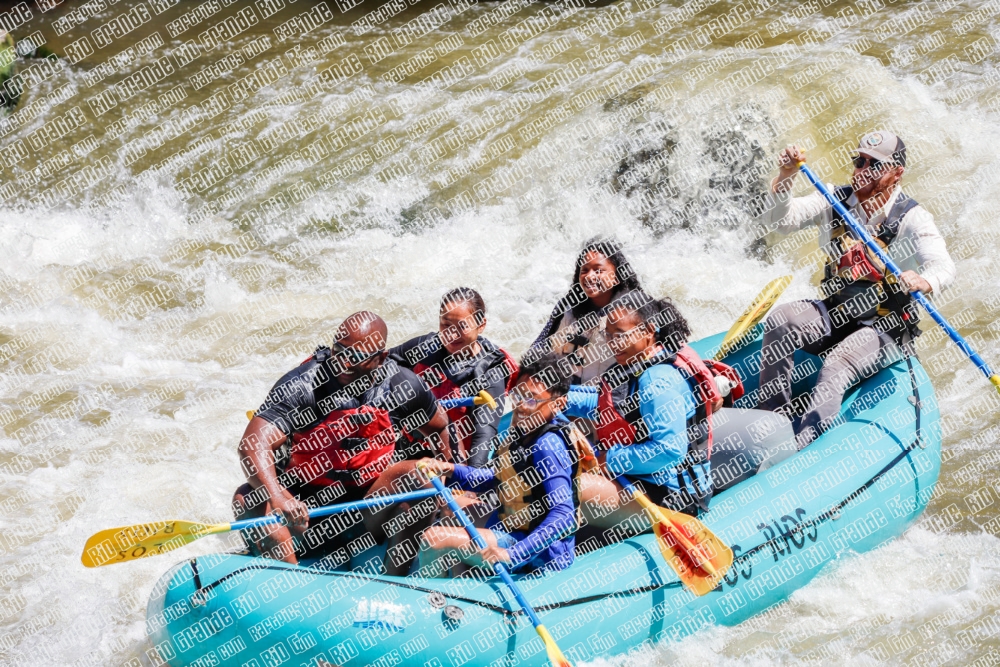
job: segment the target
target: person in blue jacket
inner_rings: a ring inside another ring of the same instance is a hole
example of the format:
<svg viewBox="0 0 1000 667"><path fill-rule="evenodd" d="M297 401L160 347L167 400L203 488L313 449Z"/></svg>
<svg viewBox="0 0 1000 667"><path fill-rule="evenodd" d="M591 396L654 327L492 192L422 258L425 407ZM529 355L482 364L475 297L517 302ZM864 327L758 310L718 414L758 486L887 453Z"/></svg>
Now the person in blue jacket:
<svg viewBox="0 0 1000 667"><path fill-rule="evenodd" d="M578 457L568 431L569 423L560 413L565 404L571 380L558 369L559 355L546 353L521 366L517 382L511 394L514 405L511 427L498 449L498 455L485 469L425 458L421 464L439 474L445 475L462 488L478 493L478 502L497 509L488 517L485 528L479 529L488 546L484 551L475 550L464 528L444 525L433 526L426 530L420 542L418 561L422 574L437 575L459 560L473 567L502 561L515 570L521 568L562 570L573 563L579 504L574 483L579 471Z"/></svg>
<svg viewBox="0 0 1000 667"><path fill-rule="evenodd" d="M615 478L622 476L639 485L654 502L675 510L695 515L707 509L713 491L710 462L710 423L706 416L722 405L713 372L686 343L690 330L685 319L669 300L654 299L637 290L622 296L609 306L606 333L617 363L602 376L598 405L598 458L605 475L584 474L582 489L585 516L597 527L613 527L627 520L642 525L645 513L635 501L621 502L625 495Z"/></svg>
<svg viewBox="0 0 1000 667"><path fill-rule="evenodd" d="M641 489L652 501L664 507L696 516L707 510L713 494L736 484L791 454L792 430L788 419L763 411L722 407L743 393L742 385L735 370L722 362L702 359L686 342L690 332L686 321L669 300L654 299L639 291L620 296L610 305L606 333L617 363L603 375L596 414L599 458L603 475L585 473L581 477L582 511L588 522L600 528L613 528L624 536L649 529L644 510L624 493L616 479L621 476ZM761 439L756 432L773 434Z"/></svg>

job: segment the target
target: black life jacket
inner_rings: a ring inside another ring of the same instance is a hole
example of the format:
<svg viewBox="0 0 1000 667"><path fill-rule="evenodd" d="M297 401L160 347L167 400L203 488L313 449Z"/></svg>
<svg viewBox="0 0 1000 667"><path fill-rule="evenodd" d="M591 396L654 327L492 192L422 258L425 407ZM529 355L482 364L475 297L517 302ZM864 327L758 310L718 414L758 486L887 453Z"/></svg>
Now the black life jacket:
<svg viewBox="0 0 1000 667"><path fill-rule="evenodd" d="M824 301L836 326L858 327L868 324L888 334L904 348L906 341L919 335L918 322L918 310L910 294L860 240L856 239L839 213L833 209L830 233L831 240L821 288L826 296ZM900 192L885 219L873 237L883 249L887 249L897 237L902 218L919 203ZM853 192L852 186L842 186L834 189L834 195L845 207Z"/></svg>
<svg viewBox="0 0 1000 667"><path fill-rule="evenodd" d="M575 450L569 430L571 424L551 421L525 436L518 436L513 427L498 448L497 455L491 465L495 467L498 482L497 491L500 502L498 515L506 531L518 530L530 532L539 526L551 508L550 501L544 490L544 478L535 465L532 448L536 441L544 435L553 432L557 433L566 447L571 461L572 499L575 510L579 512L580 505L578 480L580 473L579 454Z"/></svg>
<svg viewBox="0 0 1000 667"><path fill-rule="evenodd" d="M480 337L480 344L484 352L476 362L457 374L448 364L449 353L438 338L439 347L414 365L412 369L429 387L437 400L474 396L484 387L476 383L490 372L501 372L506 376L505 389L508 393L513 388L518 372L518 365L512 356L486 339ZM457 443L461 442L465 451L471 451L471 437L475 429L471 421L472 408L464 407L455 407L447 410L451 435Z"/></svg>

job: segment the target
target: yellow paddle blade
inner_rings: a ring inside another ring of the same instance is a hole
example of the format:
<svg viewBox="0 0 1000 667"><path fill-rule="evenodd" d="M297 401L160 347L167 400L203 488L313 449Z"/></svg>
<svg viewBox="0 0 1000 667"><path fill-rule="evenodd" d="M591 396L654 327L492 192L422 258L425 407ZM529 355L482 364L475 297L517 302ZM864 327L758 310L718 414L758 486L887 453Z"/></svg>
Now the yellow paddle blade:
<svg viewBox="0 0 1000 667"><path fill-rule="evenodd" d="M184 521L169 521L128 526L103 530L93 535L87 540L81 559L83 564L88 567L97 567L131 561L147 557L163 554L185 545L206 535L230 531L230 524L206 524Z"/></svg>
<svg viewBox="0 0 1000 667"><path fill-rule="evenodd" d="M661 507L653 503L643 494L635 492L634 497L646 511L664 559L675 571L684 585L695 595L700 596L714 590L733 562L733 551L695 517Z"/></svg>
<svg viewBox="0 0 1000 667"><path fill-rule="evenodd" d="M477 405L487 404L490 408L495 410L497 408L497 404L494 399L486 390L481 390L474 399L474 403Z"/></svg>
<svg viewBox="0 0 1000 667"><path fill-rule="evenodd" d="M719 350L714 356L714 360L720 360L734 347L741 341L743 337L763 319L784 291L793 280L793 276L784 276L773 280L767 284L731 327L724 338Z"/></svg>
<svg viewBox="0 0 1000 667"><path fill-rule="evenodd" d="M543 624L535 627L538 634L542 639L545 646L550 663L555 667L572 667L568 659L564 656L553 638Z"/></svg>
<svg viewBox="0 0 1000 667"><path fill-rule="evenodd" d="M996 388L1000 393L1000 375L996 374L990 376L989 380Z"/></svg>
<svg viewBox="0 0 1000 667"><path fill-rule="evenodd" d="M734 558L732 550L700 521L692 516L660 507L665 518L669 533L675 544L687 541L691 546L687 550L674 548L674 552L683 557L687 555L689 567L693 568L692 576L682 580L691 592L700 596L714 590L732 565ZM661 539L661 546L665 542Z"/></svg>

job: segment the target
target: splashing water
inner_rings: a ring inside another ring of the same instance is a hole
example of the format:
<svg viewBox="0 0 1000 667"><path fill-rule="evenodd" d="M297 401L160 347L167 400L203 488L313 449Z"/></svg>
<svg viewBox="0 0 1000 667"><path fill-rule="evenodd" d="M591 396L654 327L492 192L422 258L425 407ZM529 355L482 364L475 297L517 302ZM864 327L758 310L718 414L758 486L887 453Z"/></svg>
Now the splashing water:
<svg viewBox="0 0 1000 667"><path fill-rule="evenodd" d="M106 527L169 518L227 522L232 491L243 481L235 451L246 417L280 375L311 352L349 312L368 307L387 318L392 344L435 328L437 300L451 286L472 285L487 298L488 336L516 354L526 349L569 284L575 252L593 234L619 237L649 291L673 297L700 337L726 328L763 285L783 272L797 275L785 298L809 298L814 267L801 261L814 247L763 235L752 221L782 145L797 142L826 181L845 182L849 150L867 129L886 126L905 138L910 151L907 190L933 212L960 269L957 284L941 298L942 309L990 362L999 362L995 210L998 206L997 55L981 46L997 23L985 3L964 4L779 2L675 4L625 1L604 7L564 2L549 6L547 29L487 58L520 21L543 14L536 4L450 3L448 20L373 63L372 46L428 9L415 5L366 32L350 25L376 9L367 1L296 39L279 41L275 27L318 4L299 2L188 61L187 33L173 39L156 20L91 56L59 59L48 78L31 83L3 130L0 219L0 505L2 509L0 653L8 664L151 664L143 621L146 598L170 557L92 571L79 565L79 548L89 534ZM613 664L970 664L998 649L986 625L998 609L1000 515L992 482L997 406L972 365L946 362L950 342L931 331L919 341L946 418L943 475L926 517L902 538L871 554L844 558L786 603L736 628L712 628L674 645L631 654ZM143 2L123 0L61 37L52 26L81 6L67 3L30 20L25 34L41 30L56 53L72 53L71 40ZM185 64L98 116L91 101L162 58ZM13 163L14 144L79 108L84 122ZM691 35L752 6L751 18L702 47ZM225 91L260 80L280 58L284 73L235 101ZM226 537L211 537L184 548L184 557L226 549ZM916 29L884 28L909 16Z"/></svg>

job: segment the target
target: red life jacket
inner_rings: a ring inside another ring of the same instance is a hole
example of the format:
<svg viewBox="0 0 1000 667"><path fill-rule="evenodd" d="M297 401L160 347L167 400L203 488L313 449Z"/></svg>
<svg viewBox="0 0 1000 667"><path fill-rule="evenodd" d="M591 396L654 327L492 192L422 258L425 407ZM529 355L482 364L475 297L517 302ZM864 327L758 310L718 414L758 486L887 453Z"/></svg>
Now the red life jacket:
<svg viewBox="0 0 1000 667"><path fill-rule="evenodd" d="M373 482L392 461L397 435L388 411L382 408L362 403L357 407L333 410L314 426L302 432L293 433L291 453L287 470L296 476L301 483L317 486L331 486L339 484L355 487L363 487ZM302 363L308 363L317 360L315 355ZM325 349L321 348L316 354L322 355Z"/></svg>
<svg viewBox="0 0 1000 667"><path fill-rule="evenodd" d="M703 447L707 457L711 454L712 439L711 418L712 404L722 399L715 381L715 375L722 375L737 384L731 390L730 396L734 401L744 394L742 382L734 369L726 364L712 360L702 360L690 346L686 345L672 355L657 363L669 363L675 366L685 378L693 382L696 390L696 415L689 420L688 437L699 432L704 432L695 438L700 442L689 443L689 447ZM596 428L598 440L605 449L617 444L627 445L636 443L637 431L635 423L640 418L638 401L623 414L615 403L610 385L603 377L598 400L599 421ZM698 427L703 422L705 427Z"/></svg>
<svg viewBox="0 0 1000 667"><path fill-rule="evenodd" d="M849 281L865 280L871 282L880 282L885 275L873 263L870 259L866 247L860 242L855 242L844 249L841 255L831 271L838 275L846 276Z"/></svg>
<svg viewBox="0 0 1000 667"><path fill-rule="evenodd" d="M432 393L438 400L463 397L460 387L443 373L437 365L431 366L420 361L413 366L413 370L429 386ZM447 415L450 423L458 426L453 432L465 451L469 451L471 447L471 436L475 426L464 421L466 415L471 415L471 409L467 407L457 407L447 410ZM518 371L518 366L514 358L501 348L497 347L503 356L503 366L507 371L507 379L504 391L509 392L514 386Z"/></svg>

